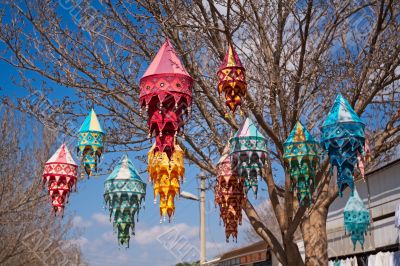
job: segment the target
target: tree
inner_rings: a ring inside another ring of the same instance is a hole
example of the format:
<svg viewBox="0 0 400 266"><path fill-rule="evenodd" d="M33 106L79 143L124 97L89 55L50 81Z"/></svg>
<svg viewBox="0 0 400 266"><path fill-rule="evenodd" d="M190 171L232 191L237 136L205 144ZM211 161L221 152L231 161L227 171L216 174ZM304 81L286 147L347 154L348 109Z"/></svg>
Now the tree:
<svg viewBox="0 0 400 266"><path fill-rule="evenodd" d="M28 123L23 115L14 112L0 104L0 144L1 148L0 153L0 225L0 265L46 265L69 262L78 265L83 265L79 247L68 242L68 237L73 233L69 219L62 225L49 212L51 204L41 184L41 176L43 172L43 165L48 158L50 149L55 139L54 133L44 130L33 123ZM43 140L37 139L30 142L28 136L33 133L43 136Z"/></svg>
<svg viewBox="0 0 400 266"><path fill-rule="evenodd" d="M283 265L304 265L293 236L297 229L301 229L305 247L305 265L324 265L328 261L326 226L328 208L338 194L325 159L319 172L317 188L313 196L315 204L310 208L300 207L290 188L290 180L282 157L284 141L297 120L303 120L311 132L316 134L337 93L341 92L367 124L374 159L399 143L399 79L400 45L398 32L400 3L392 0L340 1L246 0L208 1L113 1L109 0L96 2L48 1L31 1L14 1L3 5L8 15L3 17L0 35L4 48L1 58L20 70L22 78L27 73L43 77L53 83L43 85L46 89L53 84L74 89L80 100L75 102L67 99L58 105L58 114L64 114L63 119L75 119L78 114L73 114L72 107L86 109L92 104L103 107L108 133L108 144L110 151L148 149L147 128L138 106L138 80L160 45L167 37L172 41L189 73L195 80L193 118L189 121L183 142L187 159L208 173L210 178L215 177L215 163L228 139L229 133L238 129L239 116L225 115L225 107L216 90L216 71L224 55L228 42L234 43L247 70L248 93L242 109L245 115L253 117L268 138L269 154L263 176L278 224L281 243L262 220L249 200L243 209L255 231L266 242ZM34 86L24 78L20 85L34 91ZM19 104L18 108L29 111L29 105ZM276 168L283 170L285 176L277 176ZM283 180L282 185L278 185L278 180Z"/></svg>

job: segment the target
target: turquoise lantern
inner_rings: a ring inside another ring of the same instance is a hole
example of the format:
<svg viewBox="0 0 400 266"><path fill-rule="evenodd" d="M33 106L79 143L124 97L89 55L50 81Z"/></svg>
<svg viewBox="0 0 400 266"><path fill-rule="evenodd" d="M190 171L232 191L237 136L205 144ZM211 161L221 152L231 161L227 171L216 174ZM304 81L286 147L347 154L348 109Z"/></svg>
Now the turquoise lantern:
<svg viewBox="0 0 400 266"><path fill-rule="evenodd" d="M146 185L142 180L134 165L129 159L127 155L124 155L104 183L104 198L110 214L110 220L113 219L113 224L114 228L118 233L118 243L121 245L125 245L129 248L130 232L134 235L135 223L135 215L138 214L144 200L146 192Z"/></svg>
<svg viewBox="0 0 400 266"><path fill-rule="evenodd" d="M363 202L359 196L355 188L353 194L349 199L344 209L344 221L345 231L351 234L351 241L352 239L354 250L356 245L357 241L359 241L363 249L365 240L364 235L366 235L368 228L370 224L370 215Z"/></svg>
<svg viewBox="0 0 400 266"><path fill-rule="evenodd" d="M96 114L93 109L92 109L79 130L78 137L77 149L78 155L81 159L81 164L85 171L89 177L97 170L98 163L99 163L104 150L104 132L100 124Z"/></svg>
<svg viewBox="0 0 400 266"><path fill-rule="evenodd" d="M258 183L258 176L262 176L262 169L265 163L267 150L266 139L258 130L250 118L246 118L246 119L240 128L230 140L231 149L230 152L233 169L237 170L238 176L245 178L245 183L246 193L251 188L257 197Z"/></svg>
<svg viewBox="0 0 400 266"><path fill-rule="evenodd" d="M321 144L328 156L331 166L331 172L335 166L337 170L337 183L339 190L339 196L341 197L346 184L348 185L352 191L354 190L353 175L359 157L363 161L365 145L365 125L346 99L341 95L339 93L328 115L321 128L322 135L321 138L322 142Z"/></svg>
<svg viewBox="0 0 400 266"><path fill-rule="evenodd" d="M315 178L319 163L319 145L318 143L304 126L299 122L297 122L284 144L284 159L287 164L288 170L291 178L292 190L295 186L297 192L297 196L300 203L302 206L310 204L312 199L312 194L315 187Z"/></svg>

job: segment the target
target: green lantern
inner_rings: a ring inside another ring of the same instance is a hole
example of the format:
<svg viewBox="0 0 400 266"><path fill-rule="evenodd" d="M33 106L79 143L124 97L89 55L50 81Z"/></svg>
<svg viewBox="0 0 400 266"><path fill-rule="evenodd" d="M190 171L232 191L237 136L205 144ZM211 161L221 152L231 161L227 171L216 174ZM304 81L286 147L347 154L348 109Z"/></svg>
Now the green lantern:
<svg viewBox="0 0 400 266"><path fill-rule="evenodd" d="M76 146L77 147L78 155L81 159L81 164L85 171L90 178L94 171L97 171L97 166L99 162L104 149L104 132L100 124L96 114L93 109L86 118L79 131L78 136L78 142Z"/></svg>
<svg viewBox="0 0 400 266"><path fill-rule="evenodd" d="M245 178L245 184L246 192L251 188L257 197L258 183L258 176L262 176L261 171L264 165L267 151L266 139L258 130L250 118L246 118L246 119L240 128L230 140L231 150L230 154L232 162L232 166L239 176Z"/></svg>
<svg viewBox="0 0 400 266"><path fill-rule="evenodd" d="M317 169L319 165L319 146L317 142L305 127L299 122L297 122L284 144L284 159L287 164L291 179L292 189L295 188L297 192L298 199L301 205L307 205L311 203L312 195L315 185L315 178Z"/></svg>
<svg viewBox="0 0 400 266"><path fill-rule="evenodd" d="M138 215L140 209L145 198L146 190L146 185L142 180L133 164L129 159L127 155L124 155L108 178L104 181L104 198L110 214L110 220L113 219L113 225L118 233L118 243L129 247L130 233L134 234L135 224L135 215Z"/></svg>

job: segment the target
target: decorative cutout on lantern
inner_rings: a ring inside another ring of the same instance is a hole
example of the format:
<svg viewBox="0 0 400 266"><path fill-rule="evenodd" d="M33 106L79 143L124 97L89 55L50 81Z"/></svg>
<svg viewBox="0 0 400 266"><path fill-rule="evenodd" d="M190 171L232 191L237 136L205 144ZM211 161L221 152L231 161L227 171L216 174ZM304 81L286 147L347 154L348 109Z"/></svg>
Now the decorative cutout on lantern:
<svg viewBox="0 0 400 266"><path fill-rule="evenodd" d="M339 190L339 196L341 197L346 183L350 188L352 192L354 188L353 178L354 170L359 158L361 162L364 160L365 150L365 132L364 134L365 125L344 97L339 94L336 99L331 110L321 128L322 136L322 145L328 154L331 165L331 171L335 166L337 170L337 183Z"/></svg>
<svg viewBox="0 0 400 266"><path fill-rule="evenodd" d="M74 187L76 192L77 172L77 165L73 159L66 145L63 143L57 151L53 155L45 164L44 171L42 179L43 180L43 184L47 183L50 197L55 214L59 213L63 215L64 211L65 205L68 202L69 194Z"/></svg>
<svg viewBox="0 0 400 266"><path fill-rule="evenodd" d="M292 184L292 188L296 187L297 195L299 201L301 205L309 205L312 200L312 196L315 186L315 178L318 166L319 166L319 146L313 137L305 127L298 121L283 145L284 149L284 154L283 156L288 165Z"/></svg>
<svg viewBox="0 0 400 266"><path fill-rule="evenodd" d="M160 196L160 217L161 215L160 223L163 217L165 222L167 214L169 222L175 211L175 206L174 202L175 196L180 195L180 182L183 182L185 169L184 166L184 151L176 143L171 159L168 158L168 154L166 152L162 152L158 150L155 143L148 153L148 163L149 181L153 182L154 190L154 202L157 203L157 197Z"/></svg>
<svg viewBox="0 0 400 266"><path fill-rule="evenodd" d="M229 154L230 148L228 144L225 148L217 165L217 180L215 186L215 203L219 205L220 211L220 217L224 223L226 239L228 243L230 236L237 241L238 229L238 225L241 225L242 221L242 209L246 199L246 195L244 189L244 178L238 176L236 172L231 167L231 160Z"/></svg>
<svg viewBox="0 0 400 266"><path fill-rule="evenodd" d="M110 214L110 222L112 218L114 228L118 233L118 243L121 245L125 245L129 248L130 232L134 235L135 225L135 215L138 215L145 197L146 191L146 185L142 180L133 163L129 159L127 155L124 155L104 183L104 198Z"/></svg>
<svg viewBox="0 0 400 266"><path fill-rule="evenodd" d="M359 241L363 250L364 247L364 235L366 235L368 228L370 224L370 216L369 212L365 207L363 202L360 198L358 194L356 189L354 189L353 194L349 199L344 209L344 221L345 231L351 234L351 241L352 239L354 250L356 245L357 241Z"/></svg>
<svg viewBox="0 0 400 266"><path fill-rule="evenodd" d="M100 161L101 156L103 152L104 132L100 124L96 114L93 109L92 109L79 130L78 137L77 149L78 155L81 159L81 164L83 168L89 177L93 174L94 171L97 171L97 166ZM82 177L83 179L83 172Z"/></svg>
<svg viewBox="0 0 400 266"><path fill-rule="evenodd" d="M238 171L238 175L245 178L245 182L246 194L251 187L255 195L257 198L258 180L257 176L262 175L261 171L264 165L267 151L266 140L264 136L260 133L250 118L246 118L246 119L240 128L230 140L231 150L231 159L232 167Z"/></svg>
<svg viewBox="0 0 400 266"><path fill-rule="evenodd" d="M247 88L246 80L245 75L245 69L242 64L232 44L229 43L228 50L220 67L217 73L219 81L218 88L219 94L224 93L226 106L229 108L232 113L234 113L237 107L241 105L242 101L246 94Z"/></svg>
<svg viewBox="0 0 400 266"><path fill-rule="evenodd" d="M174 139L179 132L183 131L184 119L184 115L189 115L192 101L192 90L193 80L184 67L178 57L171 43L167 40L160 49L152 62L144 74L140 81L140 107L145 107L148 117L149 137L156 135L156 150L167 153L168 157L171 158L174 147Z"/></svg>

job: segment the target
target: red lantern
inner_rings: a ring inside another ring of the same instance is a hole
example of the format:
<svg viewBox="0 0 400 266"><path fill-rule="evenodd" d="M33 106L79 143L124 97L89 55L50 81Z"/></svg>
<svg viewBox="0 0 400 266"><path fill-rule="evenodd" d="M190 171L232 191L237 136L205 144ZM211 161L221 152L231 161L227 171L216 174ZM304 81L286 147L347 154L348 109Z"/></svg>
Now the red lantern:
<svg viewBox="0 0 400 266"><path fill-rule="evenodd" d="M226 106L227 105L232 113L234 113L237 107L242 104L242 99L246 96L247 87L245 75L245 70L233 46L230 43L228 50L222 63L217 73L219 81L218 88L219 94L224 93Z"/></svg>
<svg viewBox="0 0 400 266"><path fill-rule="evenodd" d="M215 187L215 203L219 205L220 209L220 216L224 224L225 229L226 241L228 242L231 235L237 242L238 227L242 222L242 209L246 199L246 196L244 188L244 178L238 176L235 170L232 169L231 160L229 154L229 146L225 147L225 148L221 158L217 166L217 181Z"/></svg>
<svg viewBox="0 0 400 266"><path fill-rule="evenodd" d="M170 159L174 149L174 139L179 132L183 131L184 121L184 116L189 116L192 99L192 90L193 80L184 67L168 39L160 49L152 62L144 74L140 81L140 105L142 109L144 106L148 116L149 137L156 135L156 147L154 151L166 152Z"/></svg>
<svg viewBox="0 0 400 266"><path fill-rule="evenodd" d="M68 201L69 194L74 187L76 191L77 173L77 165L73 159L66 145L62 144L61 146L49 160L45 164L44 171L42 179L44 184L47 183L50 197L55 213L63 214L64 209L65 205Z"/></svg>

